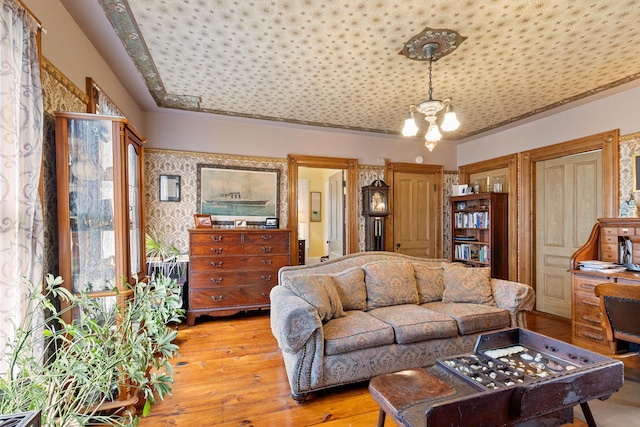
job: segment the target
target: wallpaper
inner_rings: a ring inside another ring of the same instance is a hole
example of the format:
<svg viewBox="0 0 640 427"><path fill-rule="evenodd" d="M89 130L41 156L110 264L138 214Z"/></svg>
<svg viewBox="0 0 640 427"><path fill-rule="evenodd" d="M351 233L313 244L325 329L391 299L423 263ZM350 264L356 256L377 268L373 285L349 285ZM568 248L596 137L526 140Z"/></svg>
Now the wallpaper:
<svg viewBox="0 0 640 427"><path fill-rule="evenodd" d="M631 215L638 218L638 207L640 207L640 192L635 192L633 187L634 177L633 165L634 155L640 155L640 133L636 133L620 137L620 206L631 200L635 201L636 210ZM640 170L636 172L640 173Z"/></svg>
<svg viewBox="0 0 640 427"><path fill-rule="evenodd" d="M288 199L287 194L288 182L287 159L263 158L244 156L234 156L217 154L147 149L145 153L145 209L146 231L153 230L162 234L185 253L188 253L188 234L187 229L194 227L193 215L198 213L197 198L198 183L197 172L197 165L201 164L253 168L276 169L280 170L280 181L279 185L280 201L279 215L280 221L280 228L287 228ZM180 176L180 202L159 202L159 178L160 174L175 175Z"/></svg>

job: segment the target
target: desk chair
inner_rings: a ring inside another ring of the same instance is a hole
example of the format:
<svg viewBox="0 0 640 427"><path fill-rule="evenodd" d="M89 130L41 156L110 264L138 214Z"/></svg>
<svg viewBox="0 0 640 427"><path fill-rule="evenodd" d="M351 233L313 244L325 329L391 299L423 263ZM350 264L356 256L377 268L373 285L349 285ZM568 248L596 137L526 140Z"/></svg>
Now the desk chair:
<svg viewBox="0 0 640 427"><path fill-rule="evenodd" d="M595 286L595 295L600 298L600 310L602 314L601 323L607 335L608 341L619 340L618 347L622 352L617 354L613 357L622 361L626 367L635 369L640 368L640 285L635 285L612 283L606 283Z"/></svg>

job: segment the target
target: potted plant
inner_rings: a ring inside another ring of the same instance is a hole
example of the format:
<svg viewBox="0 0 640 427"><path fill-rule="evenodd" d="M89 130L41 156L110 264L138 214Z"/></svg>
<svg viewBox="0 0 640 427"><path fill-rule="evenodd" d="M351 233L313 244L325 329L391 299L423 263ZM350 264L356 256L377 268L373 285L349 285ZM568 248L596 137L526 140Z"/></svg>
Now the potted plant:
<svg viewBox="0 0 640 427"><path fill-rule="evenodd" d="M0 379L0 413L5 414L41 410L43 426L68 426L94 424L127 426L137 424L134 405L140 395L145 401L143 415L147 414L156 394L161 398L170 392L174 374L169 360L178 354L178 347L172 342L178 332L168 327L166 323L179 321L181 310L178 306L177 287L174 279L164 277L154 278L148 283L141 281L134 285L135 297L118 307L104 307L95 300L84 295L74 295L61 286L62 279L48 274L44 292L30 284L30 300L32 309L16 328L15 338L8 343L1 357L10 369ZM78 310L84 313L90 313L71 323L65 323L61 315L68 310ZM57 299L67 302L64 309L58 310L53 302Z"/></svg>

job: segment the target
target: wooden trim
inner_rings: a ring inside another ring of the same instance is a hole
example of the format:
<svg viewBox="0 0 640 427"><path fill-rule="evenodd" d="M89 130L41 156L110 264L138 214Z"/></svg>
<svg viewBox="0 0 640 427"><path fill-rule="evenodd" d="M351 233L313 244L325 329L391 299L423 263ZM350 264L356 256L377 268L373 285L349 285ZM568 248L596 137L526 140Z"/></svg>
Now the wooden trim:
<svg viewBox="0 0 640 427"><path fill-rule="evenodd" d="M518 208L519 189L518 180L518 154L509 155L458 167L458 184L470 183L470 175L498 169L507 168L508 172L509 189L508 202L508 229L507 227L509 252L508 259L508 274L509 280L517 280L518 272Z"/></svg>
<svg viewBox="0 0 640 427"><path fill-rule="evenodd" d="M605 132L561 143L523 152L519 156L520 181L518 190L520 195L518 210L521 214L519 218L519 241L520 256L518 281L523 283L530 284L535 288L535 248L534 244L535 234L535 184L536 162L598 150L602 150L602 161L603 213L604 217L616 217L619 201L619 129Z"/></svg>
<svg viewBox="0 0 640 427"><path fill-rule="evenodd" d="M291 230L290 237L290 248L298 248L298 211L297 207L298 193L298 167L305 167L329 169L341 169L346 171L345 219L345 237L347 241L346 254L359 252L358 224L359 220L358 207L358 198L359 194L358 183L358 160L356 159L313 156L288 154L288 223ZM296 251L291 251L290 259L291 265L297 265L298 261Z"/></svg>
<svg viewBox="0 0 640 427"><path fill-rule="evenodd" d="M443 235L444 231L443 227L444 213L443 207L444 191L444 167L441 165L437 165L406 163L396 163L385 160L385 182L389 187L388 198L389 210L390 214L386 217L385 232L385 250L392 252L394 251L393 229L394 225L394 208L393 204L394 194L394 175L396 172L405 173L436 174L436 179L437 192L436 199L436 230L441 230L436 235L435 253L441 255L437 258L443 258Z"/></svg>

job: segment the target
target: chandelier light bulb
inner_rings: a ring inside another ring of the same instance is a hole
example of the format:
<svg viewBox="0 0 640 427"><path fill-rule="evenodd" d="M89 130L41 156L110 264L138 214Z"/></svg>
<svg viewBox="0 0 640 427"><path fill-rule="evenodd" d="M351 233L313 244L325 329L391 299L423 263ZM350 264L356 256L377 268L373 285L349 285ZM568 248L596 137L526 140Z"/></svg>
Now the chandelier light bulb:
<svg viewBox="0 0 640 427"><path fill-rule="evenodd" d="M435 121L435 117L431 117L429 121L429 125L428 130L425 136L425 140L428 142L436 142L440 140L442 136Z"/></svg>
<svg viewBox="0 0 640 427"><path fill-rule="evenodd" d="M413 112L409 112L402 131L403 136L407 137L411 137L416 135L419 129L418 128L415 121L413 114Z"/></svg>
<svg viewBox="0 0 640 427"><path fill-rule="evenodd" d="M458 120L451 104L450 103L447 107L443 122L441 126L443 131L449 132L457 129L460 124Z"/></svg>

